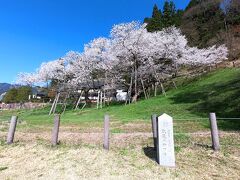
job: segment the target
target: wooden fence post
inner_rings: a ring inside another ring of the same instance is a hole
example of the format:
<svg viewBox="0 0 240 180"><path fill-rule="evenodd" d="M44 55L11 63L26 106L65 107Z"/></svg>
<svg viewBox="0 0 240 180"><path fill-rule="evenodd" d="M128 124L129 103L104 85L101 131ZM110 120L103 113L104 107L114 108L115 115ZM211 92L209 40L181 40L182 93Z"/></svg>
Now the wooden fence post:
<svg viewBox="0 0 240 180"><path fill-rule="evenodd" d="M104 146L103 144L104 148L104 149L109 150L109 115L105 115L104 120Z"/></svg>
<svg viewBox="0 0 240 180"><path fill-rule="evenodd" d="M13 142L16 128L17 122L18 117L16 116L12 116L11 120L8 134L7 139L7 144L12 144Z"/></svg>
<svg viewBox="0 0 240 180"><path fill-rule="evenodd" d="M52 134L52 145L55 146L58 144L58 136L59 132L60 120L60 114L59 116L58 114L54 116L54 126Z"/></svg>
<svg viewBox="0 0 240 180"><path fill-rule="evenodd" d="M216 114L214 113L210 113L209 119L210 119L211 134L212 142L212 146L214 151L216 151L220 150L219 136L218 131L217 121Z"/></svg>
<svg viewBox="0 0 240 180"><path fill-rule="evenodd" d="M157 115L155 114L153 114L151 118L152 123L152 127L153 137L154 149L157 150Z"/></svg>

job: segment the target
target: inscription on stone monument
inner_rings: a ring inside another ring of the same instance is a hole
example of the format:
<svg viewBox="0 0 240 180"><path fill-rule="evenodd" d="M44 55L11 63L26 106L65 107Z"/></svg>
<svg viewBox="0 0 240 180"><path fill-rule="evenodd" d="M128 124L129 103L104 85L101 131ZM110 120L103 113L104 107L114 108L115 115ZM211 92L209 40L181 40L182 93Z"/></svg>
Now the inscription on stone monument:
<svg viewBox="0 0 240 180"><path fill-rule="evenodd" d="M158 134L157 153L157 158L158 162L161 166L174 167L175 167L175 158L174 145L173 126L173 118L170 116L166 114L164 114L158 117Z"/></svg>

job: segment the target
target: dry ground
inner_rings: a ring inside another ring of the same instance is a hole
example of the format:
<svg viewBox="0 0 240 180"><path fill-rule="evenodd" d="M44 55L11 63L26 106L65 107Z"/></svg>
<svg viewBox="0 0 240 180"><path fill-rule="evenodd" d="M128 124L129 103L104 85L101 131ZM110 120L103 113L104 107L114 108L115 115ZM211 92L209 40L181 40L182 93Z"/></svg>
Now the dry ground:
<svg viewBox="0 0 240 180"><path fill-rule="evenodd" d="M240 179L240 132L220 132L221 145L221 151L216 153L211 150L210 143L211 145L210 133L206 131L193 132L186 134L175 134L176 154L176 168L164 168L159 166L155 161L155 152L152 147L151 128L148 124L140 123L134 124L122 124L115 121L112 125L113 129L110 140L110 151L108 152L102 149L102 140L103 138L102 129L99 125L91 126L61 126L59 139L61 143L56 147L51 147L50 143L51 135L51 127L40 127L36 129L26 128L21 128L16 132L15 143L9 146L5 144L6 128L1 127L0 134L0 179L98 179L236 179Z"/></svg>

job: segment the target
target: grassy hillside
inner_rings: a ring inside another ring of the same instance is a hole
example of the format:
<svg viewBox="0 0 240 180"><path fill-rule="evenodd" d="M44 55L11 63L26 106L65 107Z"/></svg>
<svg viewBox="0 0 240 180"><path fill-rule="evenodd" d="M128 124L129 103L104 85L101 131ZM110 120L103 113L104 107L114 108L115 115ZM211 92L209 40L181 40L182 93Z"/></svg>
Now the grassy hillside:
<svg viewBox="0 0 240 180"><path fill-rule="evenodd" d="M239 82L240 69L226 69L217 71L189 82L185 81L185 85L175 90L168 91L167 97L160 96L147 100L140 101L136 104L126 105L116 105L99 110L93 109L85 109L81 111L67 111L61 118L59 138L59 145L51 148L51 135L53 124L53 117L48 115L49 108L38 110L13 112L8 111L0 112L0 120L8 120L12 114L18 114L22 121L18 123L13 146L6 145L6 136L10 124L4 122L0 124L0 179L33 179L37 177L45 179L53 179L57 177L67 179L85 179L90 177L97 179L147 179L155 179L207 179L211 178L220 179L239 179L240 163L240 124L238 120L229 121L219 120L221 152L213 153L211 146L211 137L209 128L208 115L209 111L215 111L219 117L240 117L239 110ZM150 117L152 113L160 114L164 112L174 116L174 138L177 167L168 169L164 168L156 164L156 152L153 147ZM102 150L103 132L103 117L106 112L111 115L110 127L110 152Z"/></svg>
<svg viewBox="0 0 240 180"><path fill-rule="evenodd" d="M161 95L157 97L146 100L142 100L135 104L125 106L123 105L117 105L106 107L101 110L87 108L82 111L76 111L68 110L62 117L62 124L76 124L88 122L102 122L104 114L109 114L112 120L124 123L136 121L149 121L151 114L156 113L158 114L167 113L175 118L174 119L179 121L184 120L201 120L207 122L209 112L216 112L218 117L240 117L240 96L240 69L222 69L203 76L191 81L184 81L185 85L176 89L167 92L167 98ZM52 123L52 117L48 116L49 107L41 110L23 111L17 112L21 119L26 121L29 125L43 125ZM224 129L240 129L239 125L240 125L239 121L235 120L231 121L221 121L220 126ZM8 112L8 114L1 113L0 117L4 115L5 118L14 112Z"/></svg>

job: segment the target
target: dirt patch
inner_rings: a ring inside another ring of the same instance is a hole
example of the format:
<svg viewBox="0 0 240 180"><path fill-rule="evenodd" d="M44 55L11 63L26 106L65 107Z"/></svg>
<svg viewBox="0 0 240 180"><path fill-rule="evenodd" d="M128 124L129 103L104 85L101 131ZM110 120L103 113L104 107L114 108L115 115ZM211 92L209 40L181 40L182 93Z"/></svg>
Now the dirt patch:
<svg viewBox="0 0 240 180"><path fill-rule="evenodd" d="M103 144L103 133L81 133L61 131L59 134L59 139L60 143L67 145L75 145L86 144L100 146ZM141 144L143 140L144 141L150 138L151 138L152 134L150 133L119 133L115 134L111 134L110 138L110 142L111 146L118 147L127 147L130 145L134 146L138 144ZM50 144L51 142L51 132L32 133L26 132L28 133L22 132L16 132L14 140L15 142L28 143L41 142L45 144ZM3 142L6 138L6 132L0 132L0 138Z"/></svg>
<svg viewBox="0 0 240 180"><path fill-rule="evenodd" d="M120 126L119 125L119 129L120 129L125 132L129 133L136 132L151 132L151 128L152 128L150 123L146 124L147 123L126 123L128 124L124 124Z"/></svg>

